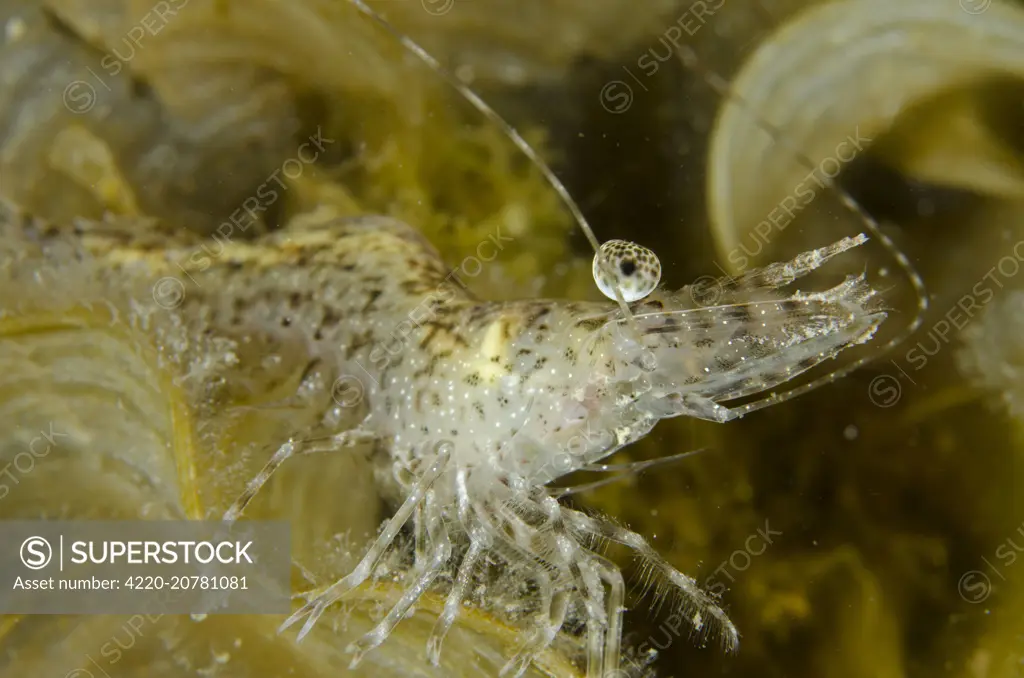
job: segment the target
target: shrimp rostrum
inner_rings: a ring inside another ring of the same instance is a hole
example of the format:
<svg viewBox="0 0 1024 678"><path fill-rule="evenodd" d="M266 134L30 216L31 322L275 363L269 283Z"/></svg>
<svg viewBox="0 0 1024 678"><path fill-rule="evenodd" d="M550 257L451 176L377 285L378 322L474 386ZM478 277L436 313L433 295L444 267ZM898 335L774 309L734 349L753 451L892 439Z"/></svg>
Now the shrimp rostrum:
<svg viewBox="0 0 1024 678"><path fill-rule="evenodd" d="M562 505L548 483L573 471L583 470L648 433L661 419L683 415L722 423L779 400L772 389L872 336L885 316L863 275L850 276L830 289L809 293L783 292L784 287L867 238L850 238L782 263L716 281L714 306L697 304L707 291L658 289L630 303L539 300L487 303L454 282L434 250L407 225L373 217L354 225L334 224L330 238L307 237L308 242L333 249L332 257L300 256L304 267L324 262L310 277L337 291L317 297L340 322L328 331L318 331L324 357L333 356L337 378L361 379L368 413L356 430L335 434L336 448L371 439L387 460L381 482L393 488L396 510L355 568L343 579L309 593L306 602L281 628L303 622L299 637L306 636L326 609L373 578L404 532L414 534L416 556L400 599L371 632L349 647L354 663L385 640L426 591L442 589L447 600L428 643L427 656L437 666L444 638L486 563L497 562L520 581L530 581L532 624L502 674L519 676L569 623L583 629L588 677L618 675L625 582L618 568L597 552L608 541L626 545L674 596L699 641L714 633L730 651L738 646L738 632L718 603L691 578L670 566L640 535L610 521ZM225 516L233 520L280 463L302 449L291 442L280 449Z"/></svg>

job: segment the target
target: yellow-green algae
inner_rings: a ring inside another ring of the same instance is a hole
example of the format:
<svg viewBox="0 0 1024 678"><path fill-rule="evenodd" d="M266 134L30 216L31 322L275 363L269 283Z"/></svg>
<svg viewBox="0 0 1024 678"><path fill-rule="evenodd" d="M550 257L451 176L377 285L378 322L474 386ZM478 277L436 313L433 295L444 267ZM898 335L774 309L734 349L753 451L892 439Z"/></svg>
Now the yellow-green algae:
<svg viewBox="0 0 1024 678"><path fill-rule="evenodd" d="M955 337L918 371L906 362L907 346L850 378L726 426L680 421L666 422L621 458L649 458L698 447L709 448L697 456L581 496L580 502L620 519L651 538L673 564L710 585L729 584L724 598L743 636L738 657L725 657L713 647L695 650L686 637L666 638L669 608L651 611L651 598L633 598L626 639L634 646L663 648L655 664L661 675L783 676L787 678L936 676L998 678L1022 675L1024 570L996 554L1010 540L1024 545L1019 459L1022 428L998 407L998 398L969 386L956 369ZM299 212L326 195L339 212L369 210L396 213L421 227L455 264L498 227L517 237L500 267L502 277L473 279L482 293L536 294L535 280L565 262L577 273L548 285L546 291L585 295L587 251L570 248L571 226L552 193L492 126L473 119L436 78L416 66L392 66L397 87L360 80L370 94L318 101L298 117L319 124L360 151L299 178L289 195L288 213ZM681 285L714 270L715 253L700 206L703 185L693 180L675 189L695 199L681 205L668 194L669 178L684 165L700 178L710 118L717 101L694 77L667 63L646 82L627 115L613 118L599 106L600 87L659 41L658 22L651 34L602 56L607 66L566 74L557 89L580 89L572 111L602 151L586 168L565 153L558 160L581 177L585 205L594 186L629 187L600 196L614 206L658 215L638 223L595 223L600 232L634 230L670 264L669 281ZM947 194L926 188L885 186L892 174L857 176L860 193L900 194L912 213L895 231L940 294L924 332L1020 238L1003 234L1021 219L1019 202ZM739 26L733 30L702 30L694 36L710 69L731 75L757 38L772 30L768 19L750 6L725 9L714 27ZM72 208L93 217L101 207L127 213L147 187L96 179ZM792 226L792 235L823 243L835 235L818 222ZM899 380L899 401L872 403L880 376ZM984 600L959 582L974 570L985 574L994 588ZM684 121L674 137L651 140L649 130L667 127L666 120ZM771 21L781 22L798 3L770 3ZM264 502L286 501L292 482L286 477ZM666 30L691 4L682 2L661 16ZM35 205L62 215L50 189ZM594 131L610 137L645 141L609 148ZM272 667L280 658L253 654L253 666ZM910 308L900 307L891 322L907 321ZM385 45L382 51L397 65L399 50ZM209 231L219 222L181 224ZM781 237L771 249L792 255ZM680 252L667 251L659 243L678 243ZM674 148L659 156L651 150L664 144ZM569 141L550 136L551 145L566 147ZM930 214L919 201L942 207ZM310 465L325 476L320 458ZM628 553L611 551L625 565ZM256 652L244 642L238 653Z"/></svg>

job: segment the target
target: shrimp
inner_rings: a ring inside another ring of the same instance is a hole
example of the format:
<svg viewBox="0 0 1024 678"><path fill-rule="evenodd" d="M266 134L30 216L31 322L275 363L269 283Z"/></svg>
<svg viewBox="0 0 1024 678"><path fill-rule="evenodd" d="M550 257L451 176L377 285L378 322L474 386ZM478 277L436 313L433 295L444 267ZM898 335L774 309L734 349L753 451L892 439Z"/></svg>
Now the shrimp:
<svg viewBox="0 0 1024 678"><path fill-rule="evenodd" d="M721 403L765 391L870 338L885 314L872 306L873 291L857 276L823 292L785 297L774 290L865 239L848 239L787 264L752 272L737 280L719 281L727 295L719 307L698 308L689 289L655 292L630 308L641 331L640 342L632 337L616 304L544 300L496 303L477 300L444 280L440 262L422 251L426 288L404 305L430 308L429 315L411 326L398 353L387 353L383 342L395 341L372 330L356 339L347 328L328 342L348 348L338 379L359 384L371 408L359 431L338 434L338 444L371 437L384 443L394 464L393 479L405 500L352 573L320 592L283 624L285 629L305 618L299 637L306 636L324 610L367 579L409 519L428 543L416 545L430 554L406 594L373 632L350 648L356 658L381 643L444 569L462 560L429 650L434 662L483 553L497 554L509 568L535 581L542 602L535 632L506 669L519 676L536 654L550 643L565 621L567 603L582 599L589 635L588 675L601 676L617 668L624 584L617 569L586 546L594 536L624 543L649 562L687 597L695 630L703 630L705 614L723 629L725 647L733 649L739 636L724 612L687 577L670 567L638 534L560 505L544 487L548 482L601 459L646 435L660 419L682 415L723 422L740 414ZM363 316L366 328L392 328L409 318L395 318L392 310ZM273 469L268 467L245 493L251 497ZM362 279L359 296L375 295ZM366 262L364 274L380 270L378 263ZM233 518L244 508L244 498L226 517Z"/></svg>
<svg viewBox="0 0 1024 678"><path fill-rule="evenodd" d="M561 505L550 481L586 468L648 434L659 420L683 415L723 423L816 387L863 364L866 359L788 392L730 408L729 402L768 391L873 336L886 314L862 275L850 277L827 291L785 294L779 289L820 267L831 258L867 241L862 234L737 277L716 280L722 303L702 308L703 289L656 290L661 266L652 253L634 243L614 242L601 246L565 187L518 133L418 45L396 31L360 0L349 0L457 88L481 113L497 124L536 165L565 202L595 250L594 281L615 304L546 300L494 303L479 300L437 278L445 267L434 259L435 289L415 306L427 313L389 321L403 327L397 353L380 350L379 319L359 341L339 379L366 395L371 410L357 431L337 434L338 445L370 439L384 443L392 462L390 478L398 508L356 567L342 579L310 593L305 604L282 624L281 631L302 622L299 639L307 635L327 608L369 579L408 522L412 522L417 558L406 592L372 631L348 647L354 668L365 653L380 645L443 572L455 572L446 602L428 642L427 659L438 666L442 644L485 557L498 560L517 576L533 581L539 601L533 631L503 669L502 675L519 676L556 637L572 614L585 620L587 678L619 677L624 585L621 571L592 547L608 540L626 545L678 595L682 611L701 640L716 629L727 652L737 649L739 632L713 598L701 590L694 579L674 569L640 535L610 521ZM275 455L224 517L233 520L294 448L286 446ZM841 196L891 252L896 248L850 197ZM896 257L921 293L920 279L899 250Z"/></svg>
<svg viewBox="0 0 1024 678"><path fill-rule="evenodd" d="M438 666L445 638L473 585L489 585L481 575L487 562L500 562L513 577L530 583L532 624L501 673L519 677L568 625L584 623L587 678L624 676L619 658L626 587L619 568L598 552L607 541L624 544L669 587L699 642L716 635L727 652L737 649L740 634L716 600L657 553L642 536L613 522L561 504L550 482L593 465L647 435L661 419L683 416L723 423L824 383L821 378L778 396L772 390L872 337L886 316L878 295L861 273L825 289L803 293L783 289L868 239L863 234L745 274L716 280L716 305L701 305L708 287L656 288L661 266L633 244L602 249L563 186L511 128L506 129L561 193L596 251L595 277L610 301L592 302L546 299L496 302L479 299L455 277L433 246L412 226L385 216L339 218L326 211L297 216L284 229L244 242L219 242L217 256L203 256L202 237L161 227L79 222L72 233L81 247L113 275L143 276L184 291L174 311L226 334L261 332L271 337L300 335L311 357L309 388L331 384L321 399L327 439L287 441L224 513L226 521L236 521L277 468L293 456L372 443L382 460L377 479L396 510L352 571L338 581L305 593L306 603L281 625L282 631L301 623L299 640L308 635L326 610L372 579L406 530L413 535L415 556L405 591L374 629L348 647L354 665L385 641L423 595L447 575L453 580L427 646L428 661ZM6 216L37 240L66 236L64 228ZM354 428L337 431L338 411L358 405L365 415ZM615 266L632 253L642 258L644 267ZM465 90L483 112L491 110Z"/></svg>
<svg viewBox="0 0 1024 678"><path fill-rule="evenodd" d="M203 236L157 228L141 234L139 222L76 223L75 241L110 274L155 279L154 293L172 277L184 292L175 311L186 317L200 316L218 332L260 331L269 336L300 333L319 370L334 377L323 415L325 426L336 420L334 410L354 404L337 396L338 384L357 389L367 414L354 430L334 431L327 443L292 440L282 446L223 517L235 521L277 467L293 455L372 442L387 459L379 480L398 508L355 568L337 583L308 593L309 601L283 624L282 630L303 621L299 636L306 636L325 610L368 579L406 526L412 524L418 558L407 591L378 625L350 648L353 665L386 638L442 573L454 571L453 583L429 643L428 656L437 665L444 638L485 559L496 560L536 587L535 628L505 667L505 674L520 676L572 617L586 620L588 677L617 675L625 588L620 570L593 549L606 539L625 544L678 592L696 634L705 636L717 626L725 649L736 649L739 633L716 602L688 576L672 568L640 535L609 521L561 505L548 482L591 465L643 437L662 419L684 415L723 423L773 400L772 396L732 409L728 401L763 393L871 337L886 315L862 274L820 292L784 294L780 289L867 239L862 235L741 276L718 281L720 304L703 308L694 289L656 290L622 310L617 303L556 300L484 301L460 284L433 247L412 226L388 217L339 218L317 213L296 217L286 228L249 242L223 242L217 257L202 256ZM19 225L35 242L67 236L66 229L13 215L9 205L2 221Z"/></svg>

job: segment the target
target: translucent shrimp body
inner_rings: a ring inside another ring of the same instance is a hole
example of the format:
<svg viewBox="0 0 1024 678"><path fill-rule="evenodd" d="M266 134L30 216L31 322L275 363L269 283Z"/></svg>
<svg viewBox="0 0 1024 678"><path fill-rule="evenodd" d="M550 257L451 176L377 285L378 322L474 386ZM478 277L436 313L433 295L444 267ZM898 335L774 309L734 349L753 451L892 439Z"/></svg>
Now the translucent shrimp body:
<svg viewBox="0 0 1024 678"><path fill-rule="evenodd" d="M350 222L306 223L301 234L289 233L225 254L219 287L250 298L237 322L274 327L299 314L308 316L313 340L338 381L359 381L369 411L359 430L338 433L336 446L375 439L391 460L382 483L393 488L397 511L357 568L345 578L318 592L284 626L305 621L299 637L306 635L326 608L372 577L381 558L407 523L413 523L420 560L406 595L371 634L351 648L356 658L381 643L441 573L452 574L454 583L429 651L433 661L484 556L503 561L509 571L534 583L537 592L535 630L506 668L516 676L551 642L569 616L586 620L589 676L601 676L618 667L624 585L618 569L589 548L595 540L612 539L629 545L680 594L696 631L704 633L709 622L721 627L724 646L734 648L739 636L723 611L689 578L670 567L636 533L559 505L544 484L589 464L644 436L661 418L684 415L723 421L743 413L720 404L726 400L760 393L869 338L885 315L873 309L873 293L860 278L851 278L824 293L785 296L776 290L865 238L850 239L783 264L718 282L723 304L700 308L691 289L656 292L630 307L641 334L635 335L616 303L533 300L500 303L480 301L452 282L435 251L411 228L393 220L371 218ZM277 454L226 517L235 518L278 465L298 450L290 447ZM300 309L286 302L299 292L284 281L298 280L307 301ZM289 265L305 272L301 275L281 275ZM319 293L310 294L309 281L318 281Z"/></svg>
<svg viewBox="0 0 1024 678"><path fill-rule="evenodd" d="M283 625L301 623L304 637L328 607L371 578L399 535L411 525L417 558L407 577L407 591L373 631L351 647L353 662L385 640L422 594L450 576L446 605L429 643L428 656L437 664L445 637L471 587L497 585L480 577L484 562L498 562L513 580L530 582L531 600L520 607L526 634L504 673L519 676L570 620L585 624L587 676L617 675L625 588L620 570L592 549L605 539L625 543L672 590L700 638L717 628L724 647L735 649L739 635L727 616L693 579L675 570L635 532L561 505L546 483L587 465L644 436L662 418L686 415L723 422L749 409L729 409L727 401L764 392L869 337L884 317L862 277L850 278L824 292L785 295L778 289L864 239L849 239L790 261L716 283L722 296L718 305L700 308L693 290L657 291L630 306L635 328L616 303L537 300L498 303L479 300L453 282L437 252L410 226L381 216L344 220L320 214L296 219L286 229L247 243L225 243L217 257L201 256L201 238L135 223L77 224L72 237L108 274L159 279L178 275L185 293L177 312L224 336L301 337L327 381L311 380L309 385L359 381L367 416L355 430L336 431L337 399L322 393L329 450L373 440L382 457L380 484L389 491L396 511L357 566L343 579L308 594L308 602ZM282 446L224 517L234 521L278 466L293 455L326 448L295 439ZM4 220L20 224L35 241L60 237L63 230L11 215Z"/></svg>
<svg viewBox="0 0 1024 678"><path fill-rule="evenodd" d="M370 577L381 557L407 520L415 523L418 551L426 554L406 595L375 631L351 648L356 657L382 642L439 574L454 569L454 584L429 650L434 661L483 555L502 560L509 571L534 583L539 599L533 633L506 669L519 676L536 654L550 644L569 614L587 622L588 676L602 676L618 668L624 584L618 569L589 548L594 542L609 539L628 545L679 594L697 633L719 626L725 647L735 648L739 635L723 611L690 578L674 570L636 533L560 505L545 487L546 483L602 458L645 435L662 418L685 415L721 422L743 414L721 403L764 392L872 336L885 314L875 309L874 294L861 277L852 277L824 292L784 296L777 290L839 253L865 241L862 236L802 255L798 259L717 283L723 295L719 305L701 308L690 290L656 292L630 308L641 334L635 335L616 304L539 300L505 303L480 302L453 289L430 294L431 315L406 333L405 349L385 359L370 347L353 354L366 380L372 410L363 425L365 434L386 441L403 504L359 566L348 576L316 594L284 626L305 620L300 636L306 634L326 608Z"/></svg>
<svg viewBox="0 0 1024 678"><path fill-rule="evenodd" d="M399 448L415 450L441 440L450 440L454 464L467 470L487 467L499 474L517 474L529 482L541 484L599 459L644 435L659 419L683 415L723 422L738 415L719 403L774 388L846 347L869 339L885 314L869 310L873 293L860 278L852 278L824 293L783 297L774 289L812 268L793 264L754 272L738 280L718 281L722 296L717 306L698 307L690 290L656 292L630 307L641 333L639 340L614 304L536 300L496 304L484 302L436 307L435 317L409 339L430 353L422 357L404 355L365 367L391 390L384 410L374 410L366 424L387 434ZM818 265L830 256L864 240L849 239L805 257Z"/></svg>

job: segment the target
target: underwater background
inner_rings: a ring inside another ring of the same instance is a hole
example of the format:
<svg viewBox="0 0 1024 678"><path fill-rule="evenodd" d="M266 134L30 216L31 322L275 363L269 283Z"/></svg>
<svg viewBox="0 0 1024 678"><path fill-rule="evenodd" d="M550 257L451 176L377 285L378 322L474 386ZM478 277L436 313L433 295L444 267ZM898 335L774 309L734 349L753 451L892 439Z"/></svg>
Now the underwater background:
<svg viewBox="0 0 1024 678"><path fill-rule="evenodd" d="M628 600L624 646L637 675L694 676L1003 678L1024 675L1024 516L1019 459L1024 408L1024 163L1024 7L994 0L545 0L381 0L368 3L496 108L551 164L602 240L624 237L654 249L673 288L743 271L867 230L828 185L833 178L871 214L918 270L931 294L921 329L905 342L849 376L726 425L671 419L610 461L649 459L701 448L698 454L572 497L574 504L606 514L644 535L675 566L718 595L742 635L738 655L695 645L669 604L661 605L624 549L608 551L636 585ZM561 297L599 299L590 271L593 252L553 188L505 134L395 38L341 0L92 0L1 0L0 5L0 196L59 224L82 218L154 219L181 229L245 240L312 209L393 214L420 228L454 267L496 232L510 238L498 257L466 282L482 298ZM201 340L159 313L142 319L132 301L153 291L116 286L70 254L47 258L13 239L4 241L0 287L0 461L4 466L1 518L206 518L223 510L307 413L273 407L297 380L302 356L278 355L270 365L258 346L236 356L238 388L228 401L205 400L203 365L184 365L175 357ZM460 620L439 669L425 664L423 646L444 596L431 598L355 671L342 650L368 628L397 588L382 582L299 645L274 616L165 616L136 627L125 617L2 617L0 673L3 677L495 675L516 634L486 609ZM348 570L387 512L364 464L340 455L294 459L254 502L254 516L291 519L294 553L324 580ZM914 291L892 255L874 238L867 248L836 260L823 279L863 271L884 291L890 315L879 337L823 371L871 354L914 320ZM282 189L243 230L230 217L274 175ZM572 639L563 640L530 675L575 676ZM14 460L45 429L65 435L47 454ZM313 134L330 140L314 162L296 161L296 148ZM226 349L211 341L210 363Z"/></svg>

